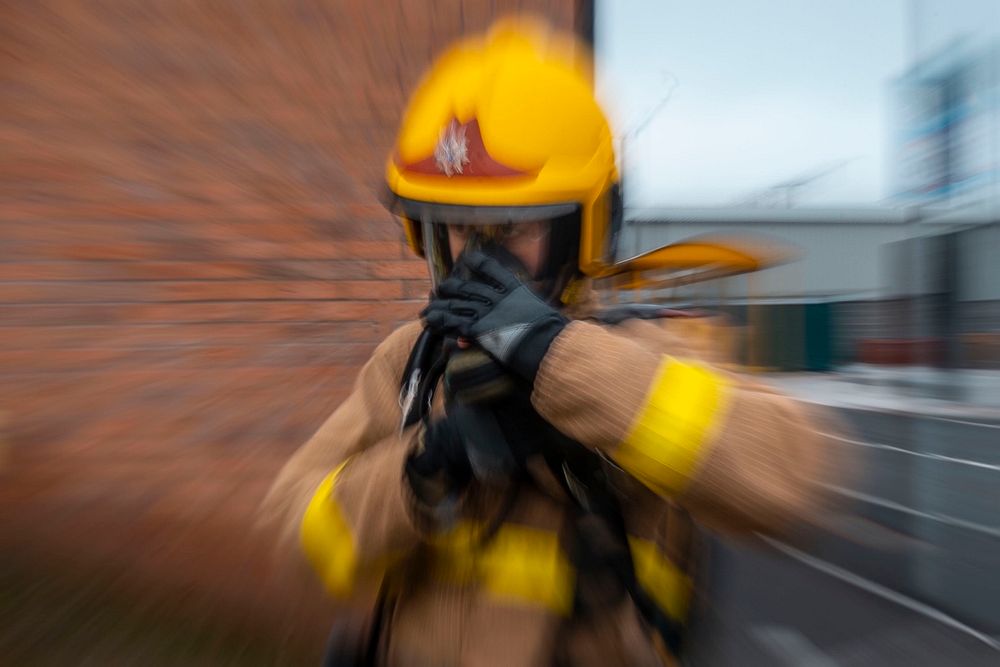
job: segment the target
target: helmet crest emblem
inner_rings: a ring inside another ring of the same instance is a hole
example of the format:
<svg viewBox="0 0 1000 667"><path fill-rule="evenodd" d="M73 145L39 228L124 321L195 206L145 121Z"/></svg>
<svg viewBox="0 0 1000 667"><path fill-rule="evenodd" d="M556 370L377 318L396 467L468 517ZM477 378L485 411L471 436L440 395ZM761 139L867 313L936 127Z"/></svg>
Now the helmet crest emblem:
<svg viewBox="0 0 1000 667"><path fill-rule="evenodd" d="M450 177L455 174L462 174L465 165L470 162L468 154L468 143L466 137L466 129L464 125L460 125L456 120L452 120L447 127L442 130L434 154L435 163L441 172Z"/></svg>
<svg viewBox="0 0 1000 667"><path fill-rule="evenodd" d="M492 158L484 144L478 120L472 119L464 124L453 118L439 133L438 141L432 153L414 162L403 162L397 154L394 158L402 170L418 174L463 178L467 177L476 178L523 176L533 172L510 167L499 162Z"/></svg>

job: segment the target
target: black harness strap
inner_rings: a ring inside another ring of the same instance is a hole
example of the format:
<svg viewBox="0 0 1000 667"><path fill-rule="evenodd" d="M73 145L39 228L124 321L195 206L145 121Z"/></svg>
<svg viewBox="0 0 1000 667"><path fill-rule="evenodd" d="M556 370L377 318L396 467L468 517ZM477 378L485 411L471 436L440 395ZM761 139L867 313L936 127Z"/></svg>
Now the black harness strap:
<svg viewBox="0 0 1000 667"><path fill-rule="evenodd" d="M604 463L600 456L573 442L572 453L564 456L546 456L546 462L569 496L575 501L576 521L600 521L615 543L607 559L600 559L596 562L580 555L592 553L594 547L583 542L589 538L579 529L579 522L574 525L572 539L574 543L572 549L578 570L578 582L588 576L588 567L612 572L622 589L630 598L644 620L661 638L668 649L675 655L680 655L685 634L683 625L659 607L637 578L623 513L616 493L610 488L604 473ZM575 602L575 612L587 615L599 610L587 609L578 586Z"/></svg>

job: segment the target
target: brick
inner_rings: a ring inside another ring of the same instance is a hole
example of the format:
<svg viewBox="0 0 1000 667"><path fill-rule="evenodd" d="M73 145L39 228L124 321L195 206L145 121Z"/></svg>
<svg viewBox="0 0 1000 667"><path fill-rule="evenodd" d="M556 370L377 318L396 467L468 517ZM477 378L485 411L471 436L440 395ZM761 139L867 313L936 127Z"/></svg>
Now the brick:
<svg viewBox="0 0 1000 667"><path fill-rule="evenodd" d="M280 260L257 263L258 277L274 280L308 279L329 280L354 280L375 277L371 268L372 263L360 260L324 260Z"/></svg>
<svg viewBox="0 0 1000 667"><path fill-rule="evenodd" d="M374 266L381 263L359 260L305 259L307 260L221 261L214 260L192 261L23 261L0 262L0 281L102 281L125 280L221 280L244 279L289 280L315 279L322 280L350 280L394 277L392 268L384 271L385 275L376 275ZM381 262L390 266L393 262Z"/></svg>
<svg viewBox="0 0 1000 667"><path fill-rule="evenodd" d="M131 282L62 282L0 283L0 302L11 304L104 303L212 302L293 300L297 301L316 300L373 299L398 299L404 295L400 281L369 280L365 281L218 281Z"/></svg>
<svg viewBox="0 0 1000 667"><path fill-rule="evenodd" d="M219 247L218 252L224 256L236 258L259 259L322 259L335 260L339 259L356 260L387 259L402 259L404 244L400 241L316 241L278 242L255 240L236 240Z"/></svg>
<svg viewBox="0 0 1000 667"><path fill-rule="evenodd" d="M380 329L377 323L342 321L333 323L277 323L263 322L234 324L216 323L128 325L75 325L43 327L27 326L0 327L0 349L28 349L35 350L69 348L102 349L140 349L148 347L178 347L196 345L254 346L280 342L325 344L339 342L371 342L380 339Z"/></svg>
<svg viewBox="0 0 1000 667"><path fill-rule="evenodd" d="M133 260L164 259L169 257L170 249L157 244L132 241L124 241L112 243L100 243L81 240L74 242L20 242L16 241L4 244L14 259L30 260Z"/></svg>
<svg viewBox="0 0 1000 667"><path fill-rule="evenodd" d="M414 317L427 298L426 268L406 248L400 226L377 202L384 165L405 100L439 47L465 31L483 29L497 13L527 7L570 25L573 0L366 1L199 5L197 11L128 0L90 3L50 0L5 4L0 12L7 39L0 163L0 408L12 414L5 432L11 443L13 472L0 487L0 530L17 553L63 554L112 570L116 582L145 602L168 589L182 617L256 618L255 632L272 632L278 642L308 641L310 629L318 653L328 628L317 586L296 590L269 580L261 556L270 545L251 541L248 523L277 468L344 399L369 352L391 330Z"/></svg>
<svg viewBox="0 0 1000 667"><path fill-rule="evenodd" d="M427 279L428 275L428 268L426 263L422 260L418 261L373 262L371 262L371 270L374 277L381 278L422 279Z"/></svg>
<svg viewBox="0 0 1000 667"><path fill-rule="evenodd" d="M0 304L0 326L105 324L129 322L140 323L186 323L211 322L219 323L268 322L333 322L357 320L368 321L396 320L416 315L424 305L424 301L390 301L386 302L351 300L339 302L288 301L251 301L130 304L40 304L16 305Z"/></svg>
<svg viewBox="0 0 1000 667"><path fill-rule="evenodd" d="M429 280L408 280L403 283L403 298L407 299L426 300L431 289L431 284Z"/></svg>
<svg viewBox="0 0 1000 667"><path fill-rule="evenodd" d="M147 262L111 262L85 261L67 262L49 261L45 262L0 262L0 281L68 281L210 279L232 279L266 277L265 267L253 262L224 262L212 261L190 262L157 261Z"/></svg>

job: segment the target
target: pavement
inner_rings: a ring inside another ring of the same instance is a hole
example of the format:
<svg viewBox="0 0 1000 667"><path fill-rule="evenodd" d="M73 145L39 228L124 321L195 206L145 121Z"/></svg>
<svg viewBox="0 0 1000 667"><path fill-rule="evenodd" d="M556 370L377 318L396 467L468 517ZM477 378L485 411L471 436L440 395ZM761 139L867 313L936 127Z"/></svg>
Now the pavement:
<svg viewBox="0 0 1000 667"><path fill-rule="evenodd" d="M840 368L836 373L775 373L761 376L762 380L804 400L834 407L871 409L904 414L925 414L1000 423L1000 370L960 369L951 370L917 366L911 367L895 367L864 364L853 364Z"/></svg>
<svg viewBox="0 0 1000 667"><path fill-rule="evenodd" d="M898 596L885 597L885 590L855 581L849 582L834 575L762 543L753 548L719 543L713 554L717 562L712 607L700 622L686 664L692 667L913 667L953 665L984 667L1000 664L1000 640L951 622L951 618L928 606L902 604Z"/></svg>
<svg viewBox="0 0 1000 667"><path fill-rule="evenodd" d="M826 667L985 665L1000 664L1000 516L1000 371L944 371L926 368L890 368L855 365L832 374L771 374L760 378L802 400L834 408L849 430L830 442L858 460L859 475L830 489L844 501L845 516L837 535L816 533L793 545L771 540L737 544L716 538L709 586L711 603L699 623L687 664L696 666L799 665Z"/></svg>

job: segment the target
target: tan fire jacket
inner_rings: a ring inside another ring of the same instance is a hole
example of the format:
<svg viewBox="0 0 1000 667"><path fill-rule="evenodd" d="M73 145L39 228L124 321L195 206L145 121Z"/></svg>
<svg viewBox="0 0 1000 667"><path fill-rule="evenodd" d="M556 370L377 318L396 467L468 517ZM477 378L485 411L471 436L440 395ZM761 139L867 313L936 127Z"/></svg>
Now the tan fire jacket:
<svg viewBox="0 0 1000 667"><path fill-rule="evenodd" d="M404 460L416 445L416 427L400 432L399 386L407 357L421 327L416 323L399 328L380 345L360 373L352 394L285 466L264 503L265 516L282 527L282 544L304 554L332 597L364 607L370 605L383 581L392 583L395 602L385 623L389 664L422 666L663 665L646 628L629 602L587 622L569 618L575 582L564 539L569 501L550 472L538 470L535 484L525 485L499 529L485 542L477 537L497 511L499 491L475 486L465 496L451 525L437 525L417 504L402 476ZM708 347L699 348L691 320L629 320L615 327L575 320L556 338L539 371L531 400L539 413L565 434L610 458L619 468L621 501L638 578L661 608L677 619L684 616L691 592L689 515L701 524L723 532L777 531L820 513L817 480L828 480L834 471L814 421L800 404L716 367Z"/></svg>

